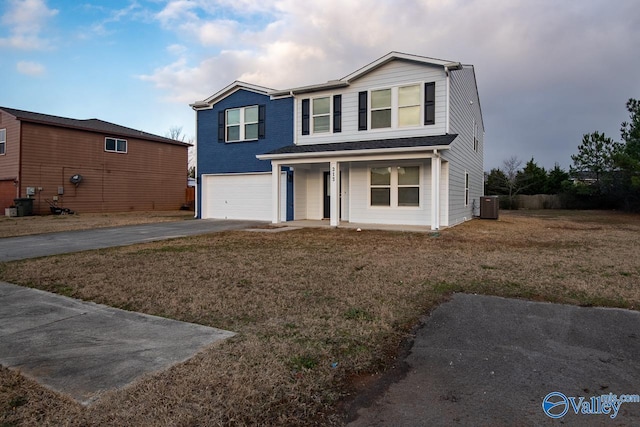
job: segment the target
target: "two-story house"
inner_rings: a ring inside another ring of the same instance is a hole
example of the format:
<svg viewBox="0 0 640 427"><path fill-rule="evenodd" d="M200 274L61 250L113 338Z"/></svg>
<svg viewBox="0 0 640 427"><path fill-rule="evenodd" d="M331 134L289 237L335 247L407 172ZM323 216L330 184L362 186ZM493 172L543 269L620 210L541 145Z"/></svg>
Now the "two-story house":
<svg viewBox="0 0 640 427"><path fill-rule="evenodd" d="M271 102L292 101L292 138L287 145L284 138L278 140L279 148L257 147L254 151L259 161L270 162L271 184L262 188L271 192L270 201L262 203L263 215L275 223L282 221L285 205L293 203L293 219L330 220L331 225L338 226L341 222L422 225L435 229L456 224L472 218L478 211L480 198L483 194L483 163L484 129L473 65L393 52L343 78L312 86L264 92ZM207 163L211 159L201 159L201 133L198 133L198 164ZM288 184L292 177L292 190ZM270 209L270 216L263 210Z"/></svg>

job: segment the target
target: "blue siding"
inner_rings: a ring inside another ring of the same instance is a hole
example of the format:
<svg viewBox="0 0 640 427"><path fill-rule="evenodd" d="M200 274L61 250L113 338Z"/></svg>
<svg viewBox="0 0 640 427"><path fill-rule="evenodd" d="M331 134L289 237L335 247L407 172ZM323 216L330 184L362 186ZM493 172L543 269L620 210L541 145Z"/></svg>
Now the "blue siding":
<svg viewBox="0 0 640 427"><path fill-rule="evenodd" d="M269 96L241 89L215 104L212 109L200 110L196 112L197 116L197 183L201 184L203 174L237 173L256 172L271 172L271 161L257 160L256 155L265 153L281 147L293 144L293 98L287 98L271 100ZM218 112L231 108L244 107L254 105L265 105L265 138L256 141L227 143L218 140ZM287 206L287 219L293 219L293 180L288 180ZM201 217L201 186L197 185L197 195L199 211L196 216Z"/></svg>
<svg viewBox="0 0 640 427"><path fill-rule="evenodd" d="M287 145L293 144L293 98L270 100L269 96L259 94L245 90L239 90L216 104L213 109L197 111L197 167L198 175L219 173L267 172L271 170L271 162L257 159L256 155L265 153ZM227 109L248 106L253 105L265 105L265 138L255 141L226 143L218 140L218 112Z"/></svg>

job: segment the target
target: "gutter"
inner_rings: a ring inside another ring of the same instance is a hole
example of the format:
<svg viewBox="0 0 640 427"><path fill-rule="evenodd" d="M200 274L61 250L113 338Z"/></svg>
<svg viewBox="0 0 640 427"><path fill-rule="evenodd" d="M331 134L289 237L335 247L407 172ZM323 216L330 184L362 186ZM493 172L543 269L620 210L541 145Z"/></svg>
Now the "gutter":
<svg viewBox="0 0 640 427"><path fill-rule="evenodd" d="M350 156L364 156L374 154L387 154L407 152L427 152L432 151L436 154L438 150L448 150L450 146L420 146L416 147L404 147L388 148L370 149L350 150L330 151L293 153L273 154L261 154L255 156L260 160L277 160L284 159L307 158L341 157Z"/></svg>

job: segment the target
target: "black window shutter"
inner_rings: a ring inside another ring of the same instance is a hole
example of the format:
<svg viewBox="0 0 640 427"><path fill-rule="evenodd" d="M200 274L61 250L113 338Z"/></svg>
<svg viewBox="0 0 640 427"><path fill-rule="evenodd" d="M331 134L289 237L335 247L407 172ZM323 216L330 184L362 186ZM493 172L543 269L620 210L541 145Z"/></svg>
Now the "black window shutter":
<svg viewBox="0 0 640 427"><path fill-rule="evenodd" d="M218 112L218 141L220 142L224 142L225 140L225 111L223 110Z"/></svg>
<svg viewBox="0 0 640 427"><path fill-rule="evenodd" d="M430 83L425 83L425 97L424 120L424 125L430 125L435 124L435 81Z"/></svg>
<svg viewBox="0 0 640 427"><path fill-rule="evenodd" d="M302 99L302 135L309 135L310 131L310 100L308 99Z"/></svg>
<svg viewBox="0 0 640 427"><path fill-rule="evenodd" d="M368 116L367 108L367 104L368 92L364 91L359 93L358 102L358 130L367 130L368 127L367 122L367 114Z"/></svg>
<svg viewBox="0 0 640 427"><path fill-rule="evenodd" d="M341 132L341 95L335 95L333 98L333 133L337 133Z"/></svg>
<svg viewBox="0 0 640 427"><path fill-rule="evenodd" d="M260 139L264 139L265 137L265 109L266 109L265 105L259 105L258 130L258 138Z"/></svg>

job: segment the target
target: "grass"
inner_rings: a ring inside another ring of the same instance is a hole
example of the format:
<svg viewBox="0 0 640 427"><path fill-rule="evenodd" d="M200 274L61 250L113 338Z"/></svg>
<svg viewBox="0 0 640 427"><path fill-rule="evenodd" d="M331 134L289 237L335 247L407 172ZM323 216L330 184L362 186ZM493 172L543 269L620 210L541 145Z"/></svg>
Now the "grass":
<svg viewBox="0 0 640 427"><path fill-rule="evenodd" d="M387 369L421 317L453 292L478 293L582 305L618 306L637 310L640 304L640 216L611 212L502 212L499 221L471 221L437 234L372 231L361 233L345 229L303 229L281 233L230 232L110 249L0 264L0 279L114 306L235 331L238 336L202 351L191 360L145 378L122 390L111 391L88 409L65 398L12 371L0 367L0 425L338 425L342 424L341 402L357 391L358 378Z"/></svg>

